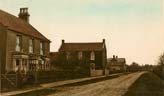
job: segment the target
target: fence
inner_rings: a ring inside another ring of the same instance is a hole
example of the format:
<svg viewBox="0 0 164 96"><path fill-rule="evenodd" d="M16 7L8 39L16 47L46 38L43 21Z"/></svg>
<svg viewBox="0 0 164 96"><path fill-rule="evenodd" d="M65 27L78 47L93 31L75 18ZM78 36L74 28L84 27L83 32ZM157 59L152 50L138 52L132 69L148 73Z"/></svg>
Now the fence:
<svg viewBox="0 0 164 96"><path fill-rule="evenodd" d="M1 90L5 90L13 88L17 88L18 86L18 78L17 74L1 74Z"/></svg>

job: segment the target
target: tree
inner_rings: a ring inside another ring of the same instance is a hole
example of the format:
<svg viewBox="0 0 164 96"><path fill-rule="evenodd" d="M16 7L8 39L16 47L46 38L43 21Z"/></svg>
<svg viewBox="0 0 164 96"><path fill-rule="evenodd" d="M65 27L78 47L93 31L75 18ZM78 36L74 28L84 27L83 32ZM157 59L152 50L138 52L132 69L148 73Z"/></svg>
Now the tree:
<svg viewBox="0 0 164 96"><path fill-rule="evenodd" d="M128 66L128 70L134 72L142 70L141 69L138 63L134 62L132 62L132 64Z"/></svg>
<svg viewBox="0 0 164 96"><path fill-rule="evenodd" d="M159 65L164 66L164 52L159 58L158 66Z"/></svg>
<svg viewBox="0 0 164 96"><path fill-rule="evenodd" d="M164 52L159 58L158 64L153 70L154 73L163 79L164 79Z"/></svg>

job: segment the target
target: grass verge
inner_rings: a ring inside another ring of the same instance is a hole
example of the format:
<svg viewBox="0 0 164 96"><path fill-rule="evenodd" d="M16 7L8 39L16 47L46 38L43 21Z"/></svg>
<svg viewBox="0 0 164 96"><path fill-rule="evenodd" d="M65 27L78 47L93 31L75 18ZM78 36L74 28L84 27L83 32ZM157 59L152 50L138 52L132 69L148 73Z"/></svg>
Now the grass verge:
<svg viewBox="0 0 164 96"><path fill-rule="evenodd" d="M158 76L151 72L148 72L140 76L138 80L137 78L137 81L130 87L128 91L124 96L164 96L164 81L161 80Z"/></svg>

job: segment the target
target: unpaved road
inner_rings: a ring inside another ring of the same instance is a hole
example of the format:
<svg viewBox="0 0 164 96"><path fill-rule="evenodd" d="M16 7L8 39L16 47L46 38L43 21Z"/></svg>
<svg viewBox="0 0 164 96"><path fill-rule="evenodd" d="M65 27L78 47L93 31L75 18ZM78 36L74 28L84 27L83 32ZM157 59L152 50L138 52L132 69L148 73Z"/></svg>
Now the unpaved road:
<svg viewBox="0 0 164 96"><path fill-rule="evenodd" d="M136 73L132 73L127 75L123 75L117 78L113 79L111 79L99 82L86 85L78 86L61 87L57 88L57 92L56 92L52 94L47 96L121 96L125 94L130 86L131 86L137 79L138 78L145 72L138 72Z"/></svg>

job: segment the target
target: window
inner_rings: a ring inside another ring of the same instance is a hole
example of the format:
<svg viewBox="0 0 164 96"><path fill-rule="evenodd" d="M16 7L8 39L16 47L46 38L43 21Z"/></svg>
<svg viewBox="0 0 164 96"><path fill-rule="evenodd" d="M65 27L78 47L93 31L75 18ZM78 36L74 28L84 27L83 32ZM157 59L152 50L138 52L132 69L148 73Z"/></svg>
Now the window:
<svg viewBox="0 0 164 96"><path fill-rule="evenodd" d="M70 57L71 53L70 52L66 52L66 59L68 60Z"/></svg>
<svg viewBox="0 0 164 96"><path fill-rule="evenodd" d="M43 43L44 42L40 42L40 55L43 55L44 54Z"/></svg>
<svg viewBox="0 0 164 96"><path fill-rule="evenodd" d="M82 52L78 52L78 59L81 60L83 55L83 53Z"/></svg>
<svg viewBox="0 0 164 96"><path fill-rule="evenodd" d="M16 51L19 52L21 51L21 37L17 35L16 38Z"/></svg>
<svg viewBox="0 0 164 96"><path fill-rule="evenodd" d="M33 53L34 51L34 41L35 40L31 39L29 41L29 53Z"/></svg>
<svg viewBox="0 0 164 96"><path fill-rule="evenodd" d="M19 59L16 59L16 66L19 66Z"/></svg>
<svg viewBox="0 0 164 96"><path fill-rule="evenodd" d="M91 60L95 60L95 54L92 50L90 57Z"/></svg>

